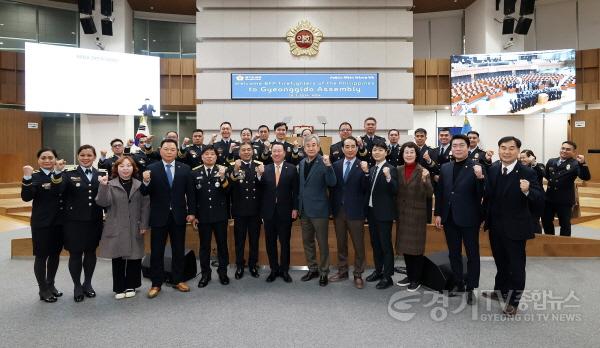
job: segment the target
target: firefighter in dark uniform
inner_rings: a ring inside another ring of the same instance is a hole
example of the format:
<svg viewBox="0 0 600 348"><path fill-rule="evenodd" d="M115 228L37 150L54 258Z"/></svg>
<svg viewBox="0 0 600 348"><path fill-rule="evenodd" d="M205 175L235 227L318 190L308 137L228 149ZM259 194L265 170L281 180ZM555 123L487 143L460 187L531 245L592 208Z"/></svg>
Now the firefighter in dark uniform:
<svg viewBox="0 0 600 348"><path fill-rule="evenodd" d="M240 159L240 145L244 143L249 143L252 148L252 159L255 160L262 161L268 158L268 150L265 154L265 148L262 142L258 141L256 135L253 139L253 131L249 128L243 128L240 132L241 141L240 141L239 145L234 147L233 152L228 162L231 167L236 160Z"/></svg>
<svg viewBox="0 0 600 348"><path fill-rule="evenodd" d="M56 302L58 297L64 295L55 286L55 276L58 270L60 254L63 246L63 226L64 205L60 185L53 180L52 176L58 155L55 150L50 148L42 148L37 153L39 170L34 171L32 166L23 166L23 177L21 191L21 199L26 202L33 201L30 223L31 227L34 261L34 273L38 283L40 300L50 303Z"/></svg>
<svg viewBox="0 0 600 348"><path fill-rule="evenodd" d="M218 156L217 160L217 164L225 166L229 166L235 159L234 156L234 152L237 147L239 147L239 142L235 141L231 138L232 127L230 122L226 121L221 123L220 128L221 140L217 141L216 142L217 134L213 134L210 144L212 144Z"/></svg>
<svg viewBox="0 0 600 348"><path fill-rule="evenodd" d="M131 151L131 147L134 142L132 139L129 139L126 147L125 148L124 154L132 156L138 168L138 171L136 175L136 179L142 180L142 174L146 169L146 167L155 161L155 160L148 157L144 151L146 147L147 137L142 137L138 139L138 145L140 150L133 152Z"/></svg>
<svg viewBox="0 0 600 348"><path fill-rule="evenodd" d="M359 155L359 159L366 161L369 165L370 168L375 165L375 161L372 156L372 150L374 142L380 142L386 143L386 139L382 137L375 134L376 130L377 122L374 117L367 117L364 122L364 127L366 134L359 138L359 148L365 148L366 152L364 156Z"/></svg>
<svg viewBox="0 0 600 348"><path fill-rule="evenodd" d="M273 144L282 144L284 148L285 154L285 161L294 165L297 166L302 159L299 154L299 146L296 142L294 145L286 141L286 137L288 129L287 123L283 122L277 122L274 126L276 138L271 144L271 148ZM271 153L269 148L269 158Z"/></svg>
<svg viewBox="0 0 600 348"><path fill-rule="evenodd" d="M260 192L256 172L256 168L262 165L261 161L252 160L252 148L250 143L243 143L240 147L240 159L236 160L229 173L231 181L231 191L232 213L234 220L234 230L236 261L236 267L235 278L240 280L243 276L245 263L244 254L246 239L248 235L249 243L249 249L248 268L252 277L259 277L257 264L258 260L258 249L261 223L259 207L260 207Z"/></svg>
<svg viewBox="0 0 600 348"><path fill-rule="evenodd" d="M186 147L184 152L185 156L184 162L192 168L197 167L202 164L202 160L201 155L203 150L205 146L203 143L203 130L199 129L195 129L192 134L192 145Z"/></svg>
<svg viewBox="0 0 600 348"><path fill-rule="evenodd" d="M227 275L227 269L229 256L227 242L228 217L227 204L227 196L229 189L229 180L226 175L226 166L216 165L217 153L212 145L206 145L202 153L203 165L192 169L192 175L196 196L196 219L193 226L198 229L200 242L199 255L202 275L197 287L204 288L211 279L210 257L212 233L214 233L217 245L219 282L224 285L230 284Z"/></svg>
<svg viewBox="0 0 600 348"><path fill-rule="evenodd" d="M331 145L329 155L332 163L345 158L343 151L343 141L352 135L352 125L347 122L343 122L339 125L338 132L340 137L340 141ZM364 145L361 140L362 147L359 147L357 155L359 158L367 156L367 151Z"/></svg>
<svg viewBox="0 0 600 348"><path fill-rule="evenodd" d="M396 129L390 129L388 132L389 145L388 146L388 154L385 160L395 167L404 164L403 158L400 152L401 145L398 143L399 139L399 131Z"/></svg>
<svg viewBox="0 0 600 348"><path fill-rule="evenodd" d="M423 128L417 128L414 133L414 140L418 147L417 156L417 161L422 167L427 169L430 173L430 180L432 181L432 185L434 185L434 176L438 174L438 167L436 162L431 159L431 154L433 149L429 147L426 143L427 137L427 131ZM427 222L429 225L432 221L433 201L432 196L428 196L426 200Z"/></svg>
<svg viewBox="0 0 600 348"><path fill-rule="evenodd" d="M110 143L111 149L113 153L113 156L109 158L106 158L107 150L101 150L101 155L98 161L98 168L104 170L110 174L112 171L112 166L119 158L125 154L125 150L123 140L116 138L118 139L113 139Z"/></svg>
<svg viewBox="0 0 600 348"><path fill-rule="evenodd" d="M95 199L99 187L98 175L108 175L99 171L92 166L97 155L94 147L90 145L81 145L77 153L79 165L73 170L66 171L61 175L65 163L57 164L57 170L54 175L54 179L61 182L61 188L65 201L64 247L69 251L69 269L74 285L74 302L83 302L84 297L93 298L96 294L91 284L96 262L96 249L99 243L103 227L103 215L102 208L96 204ZM82 268L84 273L84 282L81 284L81 276Z"/></svg>
<svg viewBox="0 0 600 348"><path fill-rule="evenodd" d="M571 218L573 206L575 205L575 181L578 177L582 180L591 180L591 175L583 155L578 155L575 157L576 144L570 141L562 142L559 157L550 159L547 163L545 176L548 182L545 199L545 206L542 218L542 223L545 234L555 234L554 229L554 216L557 215L559 220L561 236L571 236Z"/></svg>
<svg viewBox="0 0 600 348"><path fill-rule="evenodd" d="M473 160L477 162L485 169L489 168L491 166L492 162L493 151L485 151L478 147L480 142L479 133L475 131L470 131L466 134L469 140L468 158Z"/></svg>
<svg viewBox="0 0 600 348"><path fill-rule="evenodd" d="M543 163L536 163L536 157L532 150L525 149L520 152L519 159L522 165L532 168L536 174L539 186L543 188L543 183L545 172L545 167ZM540 234L542 233L542 227L540 223L541 214L537 214L537 216L534 216L535 224L535 233Z"/></svg>

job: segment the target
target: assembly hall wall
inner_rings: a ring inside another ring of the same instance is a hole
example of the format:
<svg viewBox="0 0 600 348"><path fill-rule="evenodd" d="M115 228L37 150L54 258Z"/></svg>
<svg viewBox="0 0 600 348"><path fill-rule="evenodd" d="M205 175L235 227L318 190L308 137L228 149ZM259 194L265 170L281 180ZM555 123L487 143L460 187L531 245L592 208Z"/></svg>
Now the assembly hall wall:
<svg viewBox="0 0 600 348"><path fill-rule="evenodd" d="M272 125L279 120L287 119L289 125L313 125L318 129L323 129L318 117L326 118L327 135L334 133L341 121L350 121L357 129L362 129L362 120L368 116L376 116L381 134L390 127L405 131L413 128L412 84L413 46L413 13L409 11L413 1L401 0L330 0L266 1L248 0L226 1L197 0L197 29L197 125L205 129L215 130L223 120L230 120L236 129L247 126L254 129L261 124ZM251 101L231 100L230 74L236 72L379 72L379 100L313 100ZM324 33L318 55L297 57L292 55L286 37L287 31L302 20L307 20Z"/></svg>

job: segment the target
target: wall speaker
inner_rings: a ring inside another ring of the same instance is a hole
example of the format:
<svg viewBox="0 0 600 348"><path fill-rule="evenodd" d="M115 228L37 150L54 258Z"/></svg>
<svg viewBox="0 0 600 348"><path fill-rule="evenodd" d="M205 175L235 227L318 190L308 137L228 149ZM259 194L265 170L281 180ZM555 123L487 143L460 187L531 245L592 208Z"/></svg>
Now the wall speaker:
<svg viewBox="0 0 600 348"><path fill-rule="evenodd" d="M504 15L509 15L516 12L515 11L516 0L504 0Z"/></svg>
<svg viewBox="0 0 600 348"><path fill-rule="evenodd" d="M520 16L524 16L533 14L534 12L535 4L535 0L521 0L520 9Z"/></svg>
<svg viewBox="0 0 600 348"><path fill-rule="evenodd" d="M112 20L108 18L105 18L101 20L101 25L102 35L105 36L113 36L112 21Z"/></svg>
<svg viewBox="0 0 600 348"><path fill-rule="evenodd" d="M101 14L104 16L109 17L112 15L113 11L113 1L111 0L101 0Z"/></svg>
<svg viewBox="0 0 600 348"><path fill-rule="evenodd" d="M502 34L505 35L509 34L513 34L514 31L515 19L516 18L508 17L503 20L503 25Z"/></svg>
<svg viewBox="0 0 600 348"><path fill-rule="evenodd" d="M95 9L95 0L78 0L78 7L79 13L91 15L93 10Z"/></svg>
<svg viewBox="0 0 600 348"><path fill-rule="evenodd" d="M517 34L526 35L527 35L528 32L532 22L531 18L524 17L520 17L518 21L514 32Z"/></svg>
<svg viewBox="0 0 600 348"><path fill-rule="evenodd" d="M97 32L96 27L94 21L92 17L84 17L79 19L83 30L85 34L94 34Z"/></svg>

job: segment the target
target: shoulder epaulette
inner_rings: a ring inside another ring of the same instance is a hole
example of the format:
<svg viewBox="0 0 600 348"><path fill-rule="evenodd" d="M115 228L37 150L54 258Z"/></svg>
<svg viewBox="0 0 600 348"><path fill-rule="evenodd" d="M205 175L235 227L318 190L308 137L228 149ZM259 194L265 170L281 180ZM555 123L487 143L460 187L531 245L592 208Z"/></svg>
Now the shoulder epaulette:
<svg viewBox="0 0 600 348"><path fill-rule="evenodd" d="M204 166L203 165L203 164L200 165L193 168L191 169L194 170L198 169Z"/></svg>
<svg viewBox="0 0 600 348"><path fill-rule="evenodd" d="M264 163L262 161L254 160L252 161L256 164L262 165Z"/></svg>

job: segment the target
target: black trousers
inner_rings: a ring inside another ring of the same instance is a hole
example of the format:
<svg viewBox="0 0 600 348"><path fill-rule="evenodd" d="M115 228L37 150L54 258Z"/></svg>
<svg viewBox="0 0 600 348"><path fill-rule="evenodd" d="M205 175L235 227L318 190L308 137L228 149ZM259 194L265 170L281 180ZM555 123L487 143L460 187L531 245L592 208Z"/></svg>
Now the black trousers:
<svg viewBox="0 0 600 348"><path fill-rule="evenodd" d="M248 266L251 268L257 264L258 258L258 248L261 222L259 216L240 216L235 217L234 224L235 251L236 257L236 265L239 267L243 267L245 263L244 256L244 252L246 240L246 236L248 236L249 242L249 253Z"/></svg>
<svg viewBox="0 0 600 348"><path fill-rule="evenodd" d="M114 258L112 261L113 293L122 293L129 289L135 289L141 286L141 259L131 260L120 258Z"/></svg>
<svg viewBox="0 0 600 348"><path fill-rule="evenodd" d="M382 274L386 278L391 278L394 273L394 255L393 246L391 240L391 233L393 221L377 221L373 214L373 208L369 208L368 217L369 230L375 266L375 271Z"/></svg>
<svg viewBox="0 0 600 348"><path fill-rule="evenodd" d="M292 221L291 216L280 217L276 211L275 212L272 218L264 220L265 236L266 249L267 251L271 272L289 272L290 256L290 244ZM278 255L278 240L280 247L280 255Z"/></svg>
<svg viewBox="0 0 600 348"><path fill-rule="evenodd" d="M546 201L542 218L542 223L545 234L555 235L554 220L555 215L557 215L559 220L560 228L560 236L571 236L571 223L572 207L571 205L557 204Z"/></svg>
<svg viewBox="0 0 600 348"><path fill-rule="evenodd" d="M201 271L203 275L209 275L212 271L210 265L210 258L212 234L214 231L215 239L217 244L218 266L218 274L226 273L229 260L229 257L227 241L227 220L224 221L222 221L211 223L198 223L198 229L200 242L199 253Z"/></svg>
<svg viewBox="0 0 600 348"><path fill-rule="evenodd" d="M157 227L153 226L151 229L151 273L152 287L160 287L164 281L164 253L166 242L168 236L171 245L172 255L171 273L172 277L171 281L175 285L183 280L185 237L186 224L176 224L172 213L170 215L166 226Z"/></svg>
<svg viewBox="0 0 600 348"><path fill-rule="evenodd" d="M447 220L444 224L444 230L448 248L451 267L457 283L464 284L463 274L462 251L462 245L464 244L467 257L467 273L466 286L467 290L472 290L479 287L480 269L479 238L479 226L469 227L461 227L456 225L453 220L450 212Z"/></svg>
<svg viewBox="0 0 600 348"><path fill-rule="evenodd" d="M494 290L499 291L503 297L507 299L509 304L517 307L523 291L525 287L526 273L526 255L525 251L526 247L526 240L514 240L510 239L503 233L497 230L492 226L489 235L492 253L497 269L495 280Z"/></svg>
<svg viewBox="0 0 600 348"><path fill-rule="evenodd" d="M423 268L424 262L424 255L414 255L404 254L404 258L406 266L407 276L410 281L420 283L422 279Z"/></svg>
<svg viewBox="0 0 600 348"><path fill-rule="evenodd" d="M430 224L432 223L433 207L433 200L431 196L430 196L426 198L426 215L427 213L426 220L429 225Z"/></svg>

